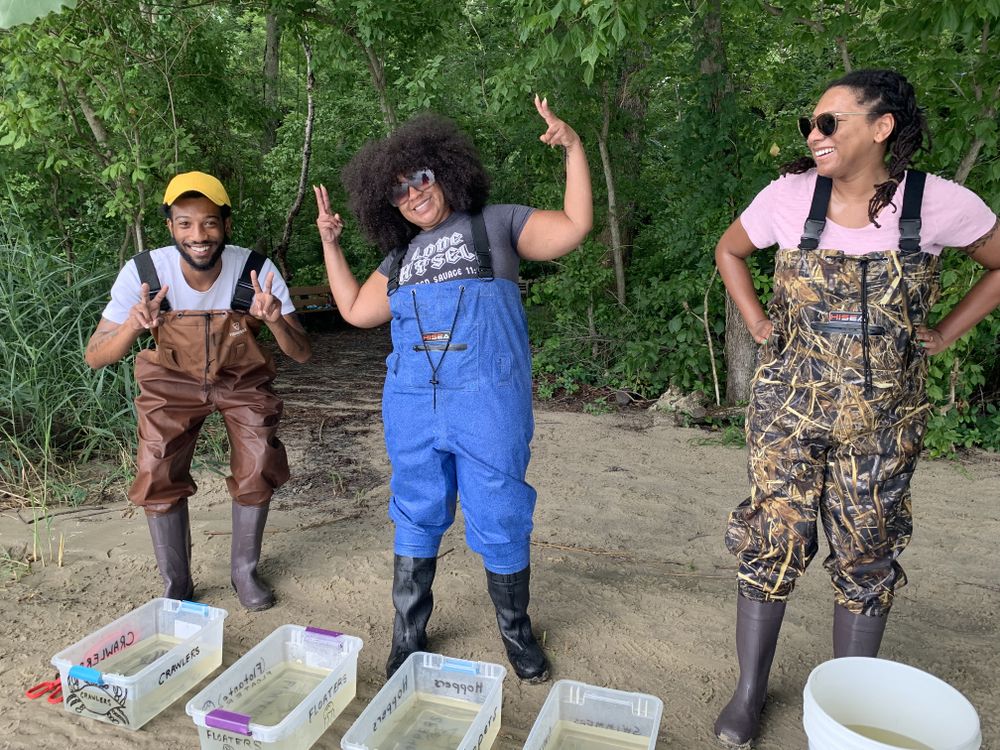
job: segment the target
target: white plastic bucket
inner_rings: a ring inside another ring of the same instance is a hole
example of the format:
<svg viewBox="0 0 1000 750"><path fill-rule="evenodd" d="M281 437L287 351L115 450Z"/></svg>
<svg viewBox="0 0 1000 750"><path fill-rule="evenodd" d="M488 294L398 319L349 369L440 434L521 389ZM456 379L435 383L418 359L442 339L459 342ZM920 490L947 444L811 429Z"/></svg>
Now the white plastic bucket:
<svg viewBox="0 0 1000 750"><path fill-rule="evenodd" d="M982 741L978 714L969 701L958 691L938 678L915 668L888 660L862 657L847 657L824 662L812 671L804 689L803 725L809 741L809 750L897 750L901 748L929 748L933 750L979 750ZM895 744L867 737L847 727L865 727L872 730L891 733L911 741L896 740Z"/></svg>

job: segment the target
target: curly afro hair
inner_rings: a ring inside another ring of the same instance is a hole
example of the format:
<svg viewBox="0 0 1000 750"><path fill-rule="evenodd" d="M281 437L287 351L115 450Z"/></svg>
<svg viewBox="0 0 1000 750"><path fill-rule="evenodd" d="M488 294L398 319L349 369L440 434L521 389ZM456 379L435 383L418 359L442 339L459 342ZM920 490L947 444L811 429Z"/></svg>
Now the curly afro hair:
<svg viewBox="0 0 1000 750"><path fill-rule="evenodd" d="M449 207L454 211L478 212L485 206L490 187L490 179L470 138L451 119L432 113L425 113L413 117L384 139L368 141L342 170L342 181L348 195L349 207L357 218L362 232L386 254L396 248L405 246L422 230L402 217L401 212L389 202L389 192L400 176L425 168L431 169Z"/></svg>

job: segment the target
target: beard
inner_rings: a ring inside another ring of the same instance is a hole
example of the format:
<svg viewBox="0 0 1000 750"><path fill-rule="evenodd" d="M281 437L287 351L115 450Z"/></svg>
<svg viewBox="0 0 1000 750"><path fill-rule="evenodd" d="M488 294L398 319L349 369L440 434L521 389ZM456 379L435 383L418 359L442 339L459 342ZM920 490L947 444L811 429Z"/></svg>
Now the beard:
<svg viewBox="0 0 1000 750"><path fill-rule="evenodd" d="M207 260L203 262L196 261L185 249L183 245L174 236L173 238L175 245L185 262L198 271L206 271L212 269L218 262L221 257L226 245L229 243L229 237L227 233L219 244L217 248Z"/></svg>

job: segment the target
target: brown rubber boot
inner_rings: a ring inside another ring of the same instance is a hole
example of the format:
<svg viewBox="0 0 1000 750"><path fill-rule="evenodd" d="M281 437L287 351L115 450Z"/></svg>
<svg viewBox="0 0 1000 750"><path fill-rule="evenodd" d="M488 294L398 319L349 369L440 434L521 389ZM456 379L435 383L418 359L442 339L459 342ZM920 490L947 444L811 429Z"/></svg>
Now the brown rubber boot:
<svg viewBox="0 0 1000 750"><path fill-rule="evenodd" d="M426 629L433 607L432 586L436 571L436 558L418 558L395 555L394 560L394 572L392 594L395 614L390 652L386 665L386 678L391 677L411 654L426 648Z"/></svg>
<svg viewBox="0 0 1000 750"><path fill-rule="evenodd" d="M715 722L714 731L719 740L728 747L749 747L751 740L757 736L760 726L760 718L766 698L767 683L785 610L785 602L760 602L738 595L736 632L737 652L740 674L734 694Z"/></svg>
<svg viewBox="0 0 1000 750"><path fill-rule="evenodd" d="M268 513L268 504L257 506L245 506L233 501L232 512L231 581L241 603L247 610L258 611L267 609L274 605L275 599L273 592L257 575L257 567L260 557L264 529Z"/></svg>
<svg viewBox="0 0 1000 750"><path fill-rule="evenodd" d="M520 679L533 684L549 680L549 662L533 634L530 619L527 613L529 599L530 565L522 570L512 574L499 574L486 570L487 587L495 607L498 625L506 650L509 661Z"/></svg>
<svg viewBox="0 0 1000 750"><path fill-rule="evenodd" d="M857 615L839 605L835 605L834 612L833 637L834 658L853 656L877 657L887 622L887 615L877 616Z"/></svg>
<svg viewBox="0 0 1000 750"><path fill-rule="evenodd" d="M183 498L166 513L146 514L147 522L151 537L154 554L160 574L165 584L164 597L181 600L191 600L195 592L190 572L191 548L191 537L187 499Z"/></svg>

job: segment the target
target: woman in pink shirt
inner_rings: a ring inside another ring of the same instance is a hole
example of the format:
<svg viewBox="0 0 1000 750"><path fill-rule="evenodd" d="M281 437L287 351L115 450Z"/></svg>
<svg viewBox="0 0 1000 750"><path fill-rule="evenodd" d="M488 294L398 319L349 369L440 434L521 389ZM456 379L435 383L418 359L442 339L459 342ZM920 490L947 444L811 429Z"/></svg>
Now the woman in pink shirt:
<svg viewBox="0 0 1000 750"><path fill-rule="evenodd" d="M811 155L783 167L783 176L764 188L721 238L716 249L717 267L753 338L762 346L747 416L750 496L731 513L725 544L739 560L736 639L740 677L734 694L715 722L715 734L728 746L744 746L758 734L769 673L788 596L817 551L817 521L820 517L832 551L824 562L834 587L833 656L877 656L895 589L907 580L897 560L912 532L909 484L922 444L929 406L924 393L928 357L947 348L1000 304L1000 233L996 216L974 193L948 180L909 169L912 157L925 145L926 119L907 80L895 71L861 69L829 84L810 117L799 119ZM960 248L988 271L952 311L932 326L928 315L938 296L938 258L944 246ZM774 296L766 314L758 298L745 260L752 252L776 244Z"/></svg>

